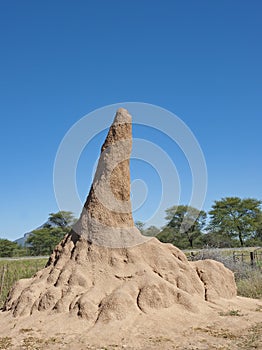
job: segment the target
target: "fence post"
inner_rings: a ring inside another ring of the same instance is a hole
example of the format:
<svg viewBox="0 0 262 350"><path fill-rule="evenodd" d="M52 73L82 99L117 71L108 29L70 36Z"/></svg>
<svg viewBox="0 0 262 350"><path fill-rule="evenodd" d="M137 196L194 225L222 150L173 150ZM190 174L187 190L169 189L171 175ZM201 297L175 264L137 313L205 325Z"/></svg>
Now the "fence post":
<svg viewBox="0 0 262 350"><path fill-rule="evenodd" d="M254 256L254 252L250 252L250 256L251 266L254 266L255 265Z"/></svg>

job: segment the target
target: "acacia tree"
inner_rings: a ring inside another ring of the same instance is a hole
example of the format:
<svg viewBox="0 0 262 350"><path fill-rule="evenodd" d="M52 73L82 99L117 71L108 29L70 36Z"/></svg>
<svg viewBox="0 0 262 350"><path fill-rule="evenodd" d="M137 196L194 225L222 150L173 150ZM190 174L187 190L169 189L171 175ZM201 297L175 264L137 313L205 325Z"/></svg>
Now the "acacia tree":
<svg viewBox="0 0 262 350"><path fill-rule="evenodd" d="M179 242L186 240L189 244L192 249L193 247L194 241L200 236L205 225L206 219L206 213L190 206L180 205L178 206L174 206L166 210L166 219L170 221L161 233L157 236L161 241L175 244L179 245Z"/></svg>
<svg viewBox="0 0 262 350"><path fill-rule="evenodd" d="M141 233L143 233L145 225L142 221L135 221L135 225Z"/></svg>
<svg viewBox="0 0 262 350"><path fill-rule="evenodd" d="M48 227L53 226L62 228L67 227L73 224L76 220L72 212L68 211L60 211L56 213L50 213L49 216L47 223L43 226Z"/></svg>
<svg viewBox="0 0 262 350"><path fill-rule="evenodd" d="M144 236L155 237L160 231L160 229L153 225L151 226L150 226L147 228L143 230L143 234Z"/></svg>
<svg viewBox="0 0 262 350"><path fill-rule="evenodd" d="M50 255L54 248L63 238L66 234L70 232L71 228L70 225L74 223L75 219L72 212L61 211L57 213L53 213L49 214L49 217L47 222L44 226L39 229L32 232L27 239L26 243L28 244L32 254L35 255Z"/></svg>
<svg viewBox="0 0 262 350"><path fill-rule="evenodd" d="M258 223L257 228L255 233L254 238L259 240L262 241L262 211L258 218Z"/></svg>
<svg viewBox="0 0 262 350"><path fill-rule="evenodd" d="M144 223L140 221L136 221L135 224L135 225L144 236L155 237L160 231L160 229L155 226L150 226L147 228L145 228L145 223Z"/></svg>
<svg viewBox="0 0 262 350"><path fill-rule="evenodd" d="M66 228L62 229L61 227L57 227L49 228L45 227L34 231L30 235L27 240L27 243L32 254L33 255L50 255L52 252L55 246L62 240L65 235L70 230Z"/></svg>
<svg viewBox="0 0 262 350"><path fill-rule="evenodd" d="M212 209L209 213L210 217L210 221L209 228L215 232L221 232L235 238L236 236L239 240L242 247L246 239L251 237L257 230L260 223L261 213L261 201L251 198L243 199L236 197L227 197L217 201L216 200L212 208Z"/></svg>

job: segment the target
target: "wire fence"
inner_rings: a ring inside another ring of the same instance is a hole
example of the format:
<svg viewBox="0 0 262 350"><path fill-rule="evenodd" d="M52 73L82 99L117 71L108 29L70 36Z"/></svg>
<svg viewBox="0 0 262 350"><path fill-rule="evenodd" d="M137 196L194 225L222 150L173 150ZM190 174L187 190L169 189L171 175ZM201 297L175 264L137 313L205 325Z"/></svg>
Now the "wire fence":
<svg viewBox="0 0 262 350"><path fill-rule="evenodd" d="M251 266L262 266L262 248L254 248L256 249L246 251L242 250L236 250L230 249L224 250L217 248L207 248L197 251L187 251L186 253L188 260L193 261L197 260L212 259L220 261L221 259L224 261L230 261L233 263L243 263L248 264Z"/></svg>
<svg viewBox="0 0 262 350"><path fill-rule="evenodd" d="M247 252L238 252L234 251L232 256L233 260L235 263L239 261L244 262L250 262L248 263L252 266L260 266L262 263L262 248L260 248L253 251Z"/></svg>

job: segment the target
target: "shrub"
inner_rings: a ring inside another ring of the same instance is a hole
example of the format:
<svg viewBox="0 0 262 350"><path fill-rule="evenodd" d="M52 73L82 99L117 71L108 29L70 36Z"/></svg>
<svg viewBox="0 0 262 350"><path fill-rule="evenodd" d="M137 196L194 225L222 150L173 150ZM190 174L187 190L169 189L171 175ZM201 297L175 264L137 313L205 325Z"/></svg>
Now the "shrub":
<svg viewBox="0 0 262 350"><path fill-rule="evenodd" d="M238 292L238 296L239 295L252 298L262 298L262 274L261 270L257 269L253 269L247 278L240 278L236 280Z"/></svg>

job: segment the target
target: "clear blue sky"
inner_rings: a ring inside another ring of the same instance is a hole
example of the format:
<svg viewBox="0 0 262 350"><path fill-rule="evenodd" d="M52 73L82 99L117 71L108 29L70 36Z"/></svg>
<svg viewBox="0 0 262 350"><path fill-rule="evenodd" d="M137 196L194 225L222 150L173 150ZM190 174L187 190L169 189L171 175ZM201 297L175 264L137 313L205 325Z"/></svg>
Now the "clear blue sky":
<svg viewBox="0 0 262 350"><path fill-rule="evenodd" d="M38 1L32 0L0 0L0 71L1 161L0 184L0 237L15 239L44 222L49 214L58 210L53 189L53 165L57 149L65 133L76 121L96 108L123 101L138 101L158 105L171 111L181 118L191 129L199 141L206 159L209 179L205 209L209 210L214 200L226 196L252 197L262 199L261 179L262 171L261 153L262 147L262 50L261 46L262 30L261 14L262 4L260 0L224 0L206 1L104 0L93 1L53 0ZM80 183L85 181L85 175L80 162L78 176ZM85 193L90 185L88 178L85 185ZM85 167L93 168L92 160ZM143 221L143 216L136 218Z"/></svg>

